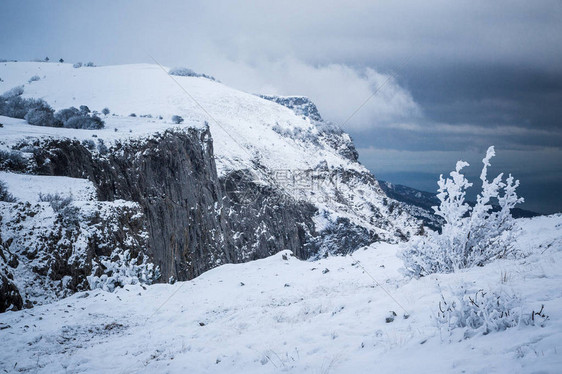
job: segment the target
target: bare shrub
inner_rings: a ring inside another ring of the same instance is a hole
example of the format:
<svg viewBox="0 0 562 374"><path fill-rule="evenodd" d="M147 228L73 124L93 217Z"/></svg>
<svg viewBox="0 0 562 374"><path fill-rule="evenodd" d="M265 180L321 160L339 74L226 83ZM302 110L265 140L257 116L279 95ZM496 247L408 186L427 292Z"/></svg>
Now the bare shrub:
<svg viewBox="0 0 562 374"><path fill-rule="evenodd" d="M9 193L6 185L5 182L1 181L0 182L0 201L7 202L16 202L16 200L14 196L10 193Z"/></svg>

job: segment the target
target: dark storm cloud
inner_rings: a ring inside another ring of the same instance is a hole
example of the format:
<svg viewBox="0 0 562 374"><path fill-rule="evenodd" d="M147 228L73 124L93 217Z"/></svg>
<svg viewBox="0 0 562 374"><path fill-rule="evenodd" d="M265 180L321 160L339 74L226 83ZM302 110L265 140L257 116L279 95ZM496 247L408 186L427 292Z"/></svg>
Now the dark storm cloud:
<svg viewBox="0 0 562 374"><path fill-rule="evenodd" d="M351 0L344 2L331 0L239 2L227 1L40 1L3 0L0 4L0 58L30 59L48 56L73 61L93 60L99 64L151 62L149 54L165 65L184 65L215 76L230 85L250 92L308 95L315 101L325 118L341 125L355 137L362 154L361 160L376 173L380 171L402 175L415 187L425 187L427 177L449 170L456 160L469 153L474 160L491 144L496 144L498 152L512 155L503 165L509 170L518 169L527 179L523 185L533 195L529 204L545 211L562 210L562 198L541 191L553 191L553 185L562 185L562 166L550 157L560 156L562 140L562 2L558 0L528 1L381 1ZM384 86L351 120L344 122L380 86ZM541 165L523 162L530 158L542 161Z"/></svg>
<svg viewBox="0 0 562 374"><path fill-rule="evenodd" d="M562 113L562 73L542 71L535 68L525 68L510 66L472 66L464 64L456 66L444 66L420 69L411 68L404 75L404 80L408 82L412 94L423 108L427 116L436 120L451 123L465 123L469 121L483 125L494 125L533 126L537 128L560 128Z"/></svg>

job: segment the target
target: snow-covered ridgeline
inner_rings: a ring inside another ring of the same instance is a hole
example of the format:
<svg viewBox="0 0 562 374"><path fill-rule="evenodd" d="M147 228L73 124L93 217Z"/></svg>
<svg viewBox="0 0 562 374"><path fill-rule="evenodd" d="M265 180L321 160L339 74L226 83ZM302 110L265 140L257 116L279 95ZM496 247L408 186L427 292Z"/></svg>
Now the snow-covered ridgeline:
<svg viewBox="0 0 562 374"><path fill-rule="evenodd" d="M160 66L143 64L73 69L71 64L21 63L0 63L0 75L4 80L0 85L0 93L20 84L24 86L24 97L42 98L56 109L86 104L90 109L100 111L107 106L113 113L105 117L106 129L85 132L62 129L18 129L14 132L5 130L4 146L8 146L33 132L32 136L59 135L83 140L94 135L108 143L146 136L173 126L171 119L174 114L185 118L184 126L202 127L207 122L212 135L217 169L220 178L238 170L249 170L256 182L272 185L293 195L293 183L275 176L283 171L306 171L319 169L331 178L342 171L356 174L345 186L326 183L319 191L307 187L298 189L299 197L313 204L330 215L338 215L372 232L371 236L391 240L413 233L417 228L406 215L385 205L384 194L369 171L356 161L357 156L349 136L322 120L313 103L304 98L262 98L233 89L218 82L203 78L182 76L169 77ZM29 82L29 77L38 75L41 80ZM192 100L177 84L178 82L196 101ZM137 117L126 117L133 112ZM386 221L379 217L390 217Z"/></svg>

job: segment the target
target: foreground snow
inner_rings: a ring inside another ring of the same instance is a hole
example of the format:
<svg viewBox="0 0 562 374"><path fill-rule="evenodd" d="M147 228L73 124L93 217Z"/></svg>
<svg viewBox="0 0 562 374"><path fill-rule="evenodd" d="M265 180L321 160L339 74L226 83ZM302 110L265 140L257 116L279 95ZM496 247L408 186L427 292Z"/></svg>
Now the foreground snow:
<svg viewBox="0 0 562 374"><path fill-rule="evenodd" d="M559 372L562 364L562 215L521 220L517 224L523 228L517 242L521 249L534 253L525 259L497 261L486 266L448 275L438 274L415 280L406 279L400 274L401 261L396 257L397 245L377 244L347 257L332 257L316 262L299 261L284 251L266 259L244 264L221 266L192 281L171 285L129 286L110 294L101 290L79 293L55 303L28 310L0 314L0 368L6 371L61 372L233 372L256 373L284 371L321 373L346 372ZM437 327L434 320L441 295L466 282L472 291L504 289L519 295L524 303L524 311L537 310L543 304L549 319L544 326L521 326L464 340ZM390 323L384 322L391 310L397 313L396 319Z"/></svg>

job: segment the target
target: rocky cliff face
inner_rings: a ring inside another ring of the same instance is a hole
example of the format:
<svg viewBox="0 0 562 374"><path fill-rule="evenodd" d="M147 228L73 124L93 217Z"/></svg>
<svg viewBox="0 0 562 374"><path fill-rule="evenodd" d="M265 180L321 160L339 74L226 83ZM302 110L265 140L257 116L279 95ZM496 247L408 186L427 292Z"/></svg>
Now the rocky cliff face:
<svg viewBox="0 0 562 374"><path fill-rule="evenodd" d="M242 171L233 172L219 180L214 162L212 141L209 130L186 129L166 132L141 141L122 143L102 152L94 151L86 144L71 140L38 140L33 143L22 143L17 147L32 153L30 171L36 174L88 178L96 186L99 201L111 201L121 199L138 203L142 212L147 234L146 251L152 262L160 268L161 281L190 279L219 264L241 262L265 257L284 249L290 249L301 258L309 258L314 252L312 238L316 235L312 218L317 210L312 205L295 201L272 188L256 184Z"/></svg>
<svg viewBox="0 0 562 374"><path fill-rule="evenodd" d="M145 139L116 144L108 149L101 147L93 149L91 143L65 139L38 139L32 142L21 142L16 148L30 154L26 170L37 175L63 176L90 179L96 188L98 200L109 202L124 200L139 204L138 224L124 222L132 215L118 215L122 221L119 226L128 227L128 234L134 236L136 245L128 248L136 257L140 252L159 268L160 281L191 279L220 264L241 262L265 257L284 249L290 249L298 258L305 259L329 253L346 253L380 239L379 234L346 217L331 217L325 212L321 216L322 224L318 222L318 207L273 184L258 183L249 170L234 171L219 178L216 171L211 135L208 129L200 130L189 128L181 130L169 130ZM336 204L347 207L352 214L354 208L369 212L380 227L391 228L392 215L385 217L376 207L365 204L353 207L351 191L357 186L377 191L378 186L372 175L344 170L334 170L320 166L314 172L333 183L339 177ZM72 281L65 286L72 291L88 288L85 279L92 271L94 264L88 261L86 265L68 262L73 250L54 250L62 247L55 234L52 238L43 241L44 253L66 253L58 260L49 262L48 269L31 266L32 271L41 274L51 273L57 281L68 275ZM127 236L107 228L108 237L115 236L113 247L123 248ZM88 258L111 254L100 252L99 246L92 245L85 252ZM12 236L20 239L19 248L26 246L22 234L12 229ZM70 249L80 236L68 235ZM31 207L21 214L38 214ZM13 252L29 257L25 251L13 249ZM87 227L92 221L85 220Z"/></svg>
<svg viewBox="0 0 562 374"><path fill-rule="evenodd" d="M298 115L304 116L309 118L315 121L322 121L322 118L316 106L308 97L300 96L286 96L264 95L258 95L262 98L271 101L275 102L288 108L294 111Z"/></svg>
<svg viewBox="0 0 562 374"><path fill-rule="evenodd" d="M1 223L0 228L1 237L7 240L0 239L0 311L30 307L38 303L45 303L80 291L96 288L111 290L122 285L136 282L151 283L158 277L158 271L151 263L146 251L148 235L146 231L144 217L137 204L123 201L107 202L68 202L64 204L57 204L53 201L32 204L28 202L10 203L0 202Z"/></svg>
<svg viewBox="0 0 562 374"><path fill-rule="evenodd" d="M256 180L255 171L263 168L255 164L253 169L233 171L219 178L216 169L211 135L208 129L184 128L162 132L147 138L116 143L108 148L100 142L96 148L92 143L66 139L43 138L18 143L15 150L27 154L24 170L37 175L85 178L94 183L99 201L87 209L79 203L74 223L66 221L64 216L50 209L48 204L3 203L3 237L10 240L3 245L2 267L3 304L17 308L43 302L94 286L101 286L110 289L129 280L131 271L136 279L165 282L191 279L220 264L242 262L262 258L288 248L300 259L320 257L328 253L347 253L381 239L380 232L370 227L394 230L393 221L401 216L401 211L384 212L369 202L369 194L380 194L378 183L371 174L319 165L308 177L321 181L316 192L321 196L335 194L332 204L339 207L340 215L335 216L307 201L306 197L315 191L306 189L303 195L287 186ZM17 223L26 219L34 222L25 229ZM358 216L369 215L370 222L357 221ZM395 234L398 240L407 236L398 229ZM112 205L120 201L131 202L132 206ZM23 267L27 275L24 279L17 279ZM366 195L365 199L357 202L357 194ZM10 267L8 263L14 264L14 258L22 264ZM347 142L339 136L344 149ZM147 268L152 263L158 268Z"/></svg>

